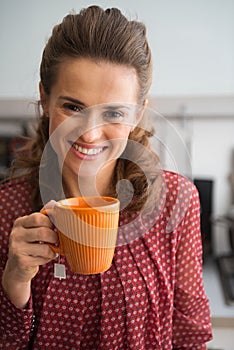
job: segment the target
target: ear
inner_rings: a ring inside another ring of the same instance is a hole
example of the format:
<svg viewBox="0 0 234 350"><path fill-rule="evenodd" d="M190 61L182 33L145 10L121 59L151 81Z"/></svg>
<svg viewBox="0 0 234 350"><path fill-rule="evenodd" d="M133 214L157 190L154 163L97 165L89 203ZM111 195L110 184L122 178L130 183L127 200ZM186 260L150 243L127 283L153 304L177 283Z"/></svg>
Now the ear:
<svg viewBox="0 0 234 350"><path fill-rule="evenodd" d="M148 101L149 103L148 99L145 99L143 104L143 108L146 109L148 106Z"/></svg>
<svg viewBox="0 0 234 350"><path fill-rule="evenodd" d="M148 99L147 99L145 100L144 101L142 107L140 107L138 112L137 113L136 117L136 121L135 125L131 128L131 133L140 122L143 116L144 112L148 105Z"/></svg>
<svg viewBox="0 0 234 350"><path fill-rule="evenodd" d="M48 117L49 116L48 109L48 97L44 90L44 88L41 82L39 84L40 100L43 111L45 115L46 116Z"/></svg>

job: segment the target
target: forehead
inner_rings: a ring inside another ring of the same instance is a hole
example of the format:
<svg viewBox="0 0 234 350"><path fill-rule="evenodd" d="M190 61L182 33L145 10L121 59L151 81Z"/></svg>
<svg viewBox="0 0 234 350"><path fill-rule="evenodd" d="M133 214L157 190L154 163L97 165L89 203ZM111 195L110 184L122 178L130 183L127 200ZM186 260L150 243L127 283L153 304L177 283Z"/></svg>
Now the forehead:
<svg viewBox="0 0 234 350"><path fill-rule="evenodd" d="M81 58L83 59L67 59L60 63L57 74L57 79L51 90L56 94L63 94L76 98L78 98L88 106L96 104L114 102L137 103L138 87L137 74L134 68L105 61L96 61L89 59Z"/></svg>

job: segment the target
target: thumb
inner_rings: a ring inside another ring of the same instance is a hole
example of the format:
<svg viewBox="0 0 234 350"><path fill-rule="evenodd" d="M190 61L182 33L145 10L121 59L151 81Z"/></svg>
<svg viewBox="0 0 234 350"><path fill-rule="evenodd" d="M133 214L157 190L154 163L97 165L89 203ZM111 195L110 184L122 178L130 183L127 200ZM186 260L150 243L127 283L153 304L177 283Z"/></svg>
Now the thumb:
<svg viewBox="0 0 234 350"><path fill-rule="evenodd" d="M47 211L49 209L54 209L54 208L57 204L58 203L54 200L51 200L45 204L41 210L42 211Z"/></svg>
<svg viewBox="0 0 234 350"><path fill-rule="evenodd" d="M49 216L51 220L52 218L53 220L53 213L54 209L57 204L58 203L54 200L50 200L50 201L46 203L40 211L41 213Z"/></svg>

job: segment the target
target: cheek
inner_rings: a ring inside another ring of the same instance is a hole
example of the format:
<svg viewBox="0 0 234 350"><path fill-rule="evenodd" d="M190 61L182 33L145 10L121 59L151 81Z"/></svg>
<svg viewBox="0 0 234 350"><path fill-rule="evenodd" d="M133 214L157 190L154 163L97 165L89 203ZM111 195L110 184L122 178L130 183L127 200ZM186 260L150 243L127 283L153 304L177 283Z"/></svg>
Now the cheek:
<svg viewBox="0 0 234 350"><path fill-rule="evenodd" d="M62 119L56 116L50 116L49 119L50 117L49 124L49 135L51 136L55 131L58 127L64 120L59 120Z"/></svg>
<svg viewBox="0 0 234 350"><path fill-rule="evenodd" d="M108 134L108 138L111 143L112 147L111 146L111 151L110 155L114 158L119 158L125 149L127 144L129 135L131 131L131 128L126 126L115 126L115 128L113 128L113 132L112 132Z"/></svg>
<svg viewBox="0 0 234 350"><path fill-rule="evenodd" d="M50 120L49 125L49 136L51 136L55 130L57 126L55 125L54 125L53 121Z"/></svg>
<svg viewBox="0 0 234 350"><path fill-rule="evenodd" d="M122 125L112 125L108 133L108 139L120 139L124 141L125 140L127 141L129 137L130 131L131 133L131 128L130 126Z"/></svg>
<svg viewBox="0 0 234 350"><path fill-rule="evenodd" d="M63 161L65 158L69 150L69 146L67 142L66 141L66 135L68 132L66 125L68 123L63 123L63 120L59 120L61 119L56 117L50 117L49 128L49 135L50 143L59 160Z"/></svg>

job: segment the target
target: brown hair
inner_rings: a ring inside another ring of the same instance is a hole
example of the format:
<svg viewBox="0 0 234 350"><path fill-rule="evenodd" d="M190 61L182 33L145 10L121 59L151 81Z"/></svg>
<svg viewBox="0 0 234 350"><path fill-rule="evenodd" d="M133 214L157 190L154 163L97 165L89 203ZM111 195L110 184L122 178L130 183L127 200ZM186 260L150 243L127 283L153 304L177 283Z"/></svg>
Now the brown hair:
<svg viewBox="0 0 234 350"><path fill-rule="evenodd" d="M88 58L98 60L102 60L122 65L128 66L135 69L138 79L138 103L142 106L151 85L152 73L152 60L151 53L146 36L146 30L145 25L137 21L129 21L118 9L114 8L104 10L97 6L91 6L82 10L77 14L70 14L66 16L60 24L54 27L52 34L45 47L42 58L40 69L40 76L42 85L46 94L50 95L51 88L56 80L58 68L59 64L68 57L79 58ZM130 180L134 189L134 199L128 207L129 210L136 210L141 209L153 188L153 194L156 191L157 175L154 175L149 184L148 177L140 168L140 161L137 166L133 161L122 158L117 161L111 192L113 196L117 195L115 187L119 180L124 178ZM43 150L49 138L49 120L43 113L39 118L38 126L35 137L26 145L29 152L27 157L20 157L15 161L14 169L24 168L29 172L34 174L32 178L34 183L34 189L33 198L34 208L40 208L42 204L40 197L38 176L40 163ZM150 132L143 128L137 127L130 134L129 139L138 142L148 149ZM148 165L143 168L152 169L152 158L148 160ZM158 160L156 154L153 168ZM146 162L142 154L142 162Z"/></svg>

